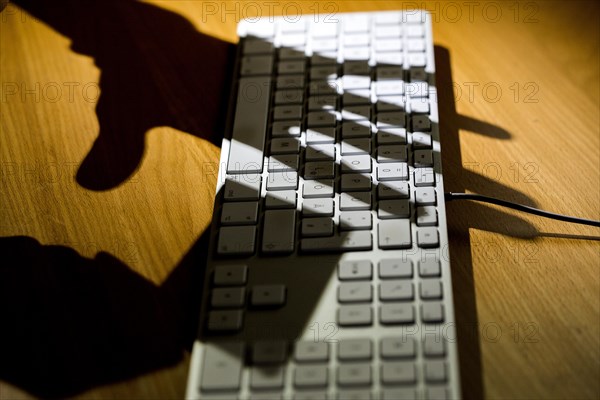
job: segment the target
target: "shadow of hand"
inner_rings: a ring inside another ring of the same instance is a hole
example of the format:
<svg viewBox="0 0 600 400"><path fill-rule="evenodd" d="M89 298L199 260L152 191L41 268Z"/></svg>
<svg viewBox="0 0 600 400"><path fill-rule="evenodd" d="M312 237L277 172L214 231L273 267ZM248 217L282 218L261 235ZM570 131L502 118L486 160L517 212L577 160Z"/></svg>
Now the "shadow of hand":
<svg viewBox="0 0 600 400"><path fill-rule="evenodd" d="M85 2L73 0L56 0L48 1L18 0L17 4L31 14L72 40L73 51L93 57L101 73L99 84L101 92L96 109L100 128L99 135L77 172L76 180L83 187L93 190L107 190L117 186L129 178L139 166L143 157L145 133L153 127L169 126L202 138L220 146L230 70L230 57L235 46L197 31L191 23L180 15L142 2L127 0L113 0Z"/></svg>

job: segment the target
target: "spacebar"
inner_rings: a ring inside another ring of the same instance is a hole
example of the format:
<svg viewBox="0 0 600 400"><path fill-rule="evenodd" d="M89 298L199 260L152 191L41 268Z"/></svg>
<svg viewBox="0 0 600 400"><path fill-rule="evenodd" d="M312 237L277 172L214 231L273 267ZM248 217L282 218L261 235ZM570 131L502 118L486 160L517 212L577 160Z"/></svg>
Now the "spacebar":
<svg viewBox="0 0 600 400"><path fill-rule="evenodd" d="M267 124L271 77L246 77L239 80L238 94L227 169L227 173L231 174L248 173L261 173L263 168L263 157Z"/></svg>
<svg viewBox="0 0 600 400"><path fill-rule="evenodd" d="M370 231L351 231L330 237L308 238L301 239L301 250L305 252L320 252L349 251L368 250L372 249L372 237Z"/></svg>

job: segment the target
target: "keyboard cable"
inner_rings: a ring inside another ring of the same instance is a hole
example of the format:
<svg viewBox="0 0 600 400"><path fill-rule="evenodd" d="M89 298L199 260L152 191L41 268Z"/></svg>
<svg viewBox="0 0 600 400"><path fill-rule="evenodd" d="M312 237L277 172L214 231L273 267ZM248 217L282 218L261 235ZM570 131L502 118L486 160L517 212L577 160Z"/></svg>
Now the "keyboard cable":
<svg viewBox="0 0 600 400"><path fill-rule="evenodd" d="M570 216L549 212L532 207L499 199L478 194L464 193L456 193L448 192L444 194L445 201L448 202L455 200L468 200L489 203L536 215L547 218L555 219L572 223L588 225L598 227L600 227L600 221L598 221Z"/></svg>

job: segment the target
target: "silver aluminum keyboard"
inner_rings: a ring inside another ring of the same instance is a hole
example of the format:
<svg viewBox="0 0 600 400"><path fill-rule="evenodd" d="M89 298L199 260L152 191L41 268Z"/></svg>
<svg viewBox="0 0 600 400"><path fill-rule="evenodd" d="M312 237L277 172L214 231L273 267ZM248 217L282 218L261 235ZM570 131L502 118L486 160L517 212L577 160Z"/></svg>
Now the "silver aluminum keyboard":
<svg viewBox="0 0 600 400"><path fill-rule="evenodd" d="M444 201L431 20L428 12L400 11L270 18L241 21L237 29L240 37L228 133L223 141L205 284L203 289L199 335L194 344L186 397L190 399L288 400L315 399L435 399L461 397Z"/></svg>

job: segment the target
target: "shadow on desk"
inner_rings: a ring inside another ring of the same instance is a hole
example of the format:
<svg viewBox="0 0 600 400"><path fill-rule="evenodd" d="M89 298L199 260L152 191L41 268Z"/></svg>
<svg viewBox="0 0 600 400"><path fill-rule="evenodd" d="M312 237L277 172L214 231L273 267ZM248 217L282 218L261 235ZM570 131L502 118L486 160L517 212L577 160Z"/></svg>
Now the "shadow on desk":
<svg viewBox="0 0 600 400"><path fill-rule="evenodd" d="M30 237L1 238L0 296L2 307L2 329L0 378L42 397L62 397L76 394L98 385L126 379L180 362L184 351L190 347L195 334L205 262L209 249L205 233L160 288L146 280L113 256L102 252L90 260L63 246L45 246ZM231 45L199 33L185 18L145 3L112 1L80 5L75 2L54 1L44 4L19 0L19 5L73 41L73 50L93 56L100 70L102 94L97 107L100 134L77 175L77 182L88 189L101 190L117 187L139 167L144 151L144 134L154 126L169 125L216 143L220 143ZM516 225L527 235L535 235L535 229L525 221L484 206L476 206L487 218L476 221L469 220L474 211L449 210L448 219L463 393L466 398L483 398L481 366L477 318L469 236L470 226L497 231L498 227L511 225L511 235ZM510 140L510 134L501 128L456 114L452 92L450 60L447 50L436 46L437 74L446 189L459 192L467 189L505 197L532 205L527 197L462 169L459 139L459 127L502 140ZM481 221L503 221L486 227Z"/></svg>

